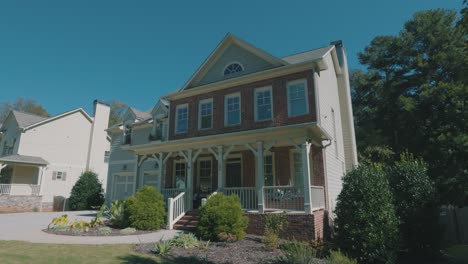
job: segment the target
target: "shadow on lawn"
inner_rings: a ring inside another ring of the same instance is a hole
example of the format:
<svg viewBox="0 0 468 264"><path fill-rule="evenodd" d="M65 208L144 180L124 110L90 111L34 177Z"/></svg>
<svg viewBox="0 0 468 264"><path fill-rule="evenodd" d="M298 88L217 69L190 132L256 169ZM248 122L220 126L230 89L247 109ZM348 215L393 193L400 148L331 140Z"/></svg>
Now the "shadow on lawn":
<svg viewBox="0 0 468 264"><path fill-rule="evenodd" d="M137 263L146 264L160 264L165 263L186 264L188 263L193 264L214 264L216 263L212 262L195 257L188 257L176 256L178 257L172 256L164 257L159 261L154 260L144 256L133 255L129 255L127 256L119 257L119 258L122 262L120 263L129 264L133 264Z"/></svg>
<svg viewBox="0 0 468 264"><path fill-rule="evenodd" d="M128 255L126 256L119 257L120 261L121 259L121 263L130 264L140 263L143 264L156 264L160 263L156 261L147 257L135 255Z"/></svg>

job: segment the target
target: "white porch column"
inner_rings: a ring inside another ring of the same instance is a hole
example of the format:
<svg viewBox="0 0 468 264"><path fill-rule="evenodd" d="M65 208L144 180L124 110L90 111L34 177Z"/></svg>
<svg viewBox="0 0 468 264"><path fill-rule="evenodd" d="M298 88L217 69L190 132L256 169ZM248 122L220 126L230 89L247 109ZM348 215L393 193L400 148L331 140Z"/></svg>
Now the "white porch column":
<svg viewBox="0 0 468 264"><path fill-rule="evenodd" d="M39 167L38 168L38 179L37 183L39 186L39 195L42 195L42 184L43 174L44 168L45 167L41 166Z"/></svg>
<svg viewBox="0 0 468 264"><path fill-rule="evenodd" d="M187 151L186 163L187 165L187 186L188 204L188 209L191 210L193 206L193 161L194 163L193 156L193 152L191 149Z"/></svg>
<svg viewBox="0 0 468 264"><path fill-rule="evenodd" d="M162 188L162 186L163 168L164 165L163 164L164 155L163 153L159 153L159 155L154 155L155 158L158 165L158 174L159 174L157 186L158 186L157 188L158 192L161 192Z"/></svg>
<svg viewBox="0 0 468 264"><path fill-rule="evenodd" d="M311 144L310 143L306 141L301 145L302 161L302 168L304 176L304 207L305 213L312 214L312 201L310 193L310 188L311 184L310 177L311 168L310 155Z"/></svg>
<svg viewBox="0 0 468 264"><path fill-rule="evenodd" d="M2 169L6 167L7 165L8 164L4 164L0 163L0 174L2 170Z"/></svg>
<svg viewBox="0 0 468 264"><path fill-rule="evenodd" d="M256 187L258 199L258 209L260 213L264 213L264 197L263 193L264 181L264 155L263 142L261 141L257 141L257 150L256 152L257 168Z"/></svg>
<svg viewBox="0 0 468 264"><path fill-rule="evenodd" d="M223 150L223 146L218 146L217 148L218 152L216 156L218 172L217 177L218 177L217 186L218 191L222 191L222 190L224 186L224 163Z"/></svg>

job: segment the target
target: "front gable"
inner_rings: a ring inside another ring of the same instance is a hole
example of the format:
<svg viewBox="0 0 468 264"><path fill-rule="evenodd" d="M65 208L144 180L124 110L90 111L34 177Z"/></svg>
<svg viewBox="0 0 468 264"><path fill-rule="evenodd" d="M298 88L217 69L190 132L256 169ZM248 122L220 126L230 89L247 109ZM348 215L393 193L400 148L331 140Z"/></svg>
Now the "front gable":
<svg viewBox="0 0 468 264"><path fill-rule="evenodd" d="M122 120L124 124L130 124L134 122L135 122L136 118L136 116L134 112L132 111L130 107L129 107L123 117Z"/></svg>
<svg viewBox="0 0 468 264"><path fill-rule="evenodd" d="M228 34L197 71L187 83L182 90L185 90L211 83L233 78L286 65L286 62L267 53L251 45L244 41L237 38L230 34ZM225 75L225 68L233 63L236 63L242 67L242 71Z"/></svg>
<svg viewBox="0 0 468 264"><path fill-rule="evenodd" d="M153 119L159 119L164 118L168 116L168 108L166 104L164 104L160 99L151 112L152 117L153 115Z"/></svg>

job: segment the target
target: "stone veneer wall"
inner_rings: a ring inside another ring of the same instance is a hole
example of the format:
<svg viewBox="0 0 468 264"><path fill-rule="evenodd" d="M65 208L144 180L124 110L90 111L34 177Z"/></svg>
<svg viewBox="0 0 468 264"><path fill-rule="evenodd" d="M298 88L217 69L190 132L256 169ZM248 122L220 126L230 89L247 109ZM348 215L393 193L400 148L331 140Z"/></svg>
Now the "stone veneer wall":
<svg viewBox="0 0 468 264"><path fill-rule="evenodd" d="M22 212L41 211L42 200L42 196L16 196L4 195L0 195L0 212Z"/></svg>
<svg viewBox="0 0 468 264"><path fill-rule="evenodd" d="M316 211L311 215L302 213L292 214L287 214L288 221L288 225L287 227L280 236L285 239L295 239L301 241L307 241L324 238L324 224L326 215L323 209L318 211ZM264 223L263 221L265 214L255 213L245 213L246 216L249 217L249 224L247 229L247 233L252 234L259 235L263 235L264 229Z"/></svg>

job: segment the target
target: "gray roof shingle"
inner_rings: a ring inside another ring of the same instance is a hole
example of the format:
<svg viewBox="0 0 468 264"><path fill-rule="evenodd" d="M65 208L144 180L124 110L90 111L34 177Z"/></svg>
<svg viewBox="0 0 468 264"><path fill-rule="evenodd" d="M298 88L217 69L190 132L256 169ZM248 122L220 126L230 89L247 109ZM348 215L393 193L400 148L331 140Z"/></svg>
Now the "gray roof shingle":
<svg viewBox="0 0 468 264"><path fill-rule="evenodd" d="M16 154L15 154L13 155L12 155L0 157L0 163L16 163L25 164L42 165L46 165L50 164L41 157L32 156L28 156Z"/></svg>
<svg viewBox="0 0 468 264"><path fill-rule="evenodd" d="M308 61L316 60L323 57L332 47L334 47L335 46L332 45L328 46L312 50L292 55L283 58L281 59L291 64L295 64L303 62Z"/></svg>
<svg viewBox="0 0 468 264"><path fill-rule="evenodd" d="M25 128L32 125L45 120L49 118L47 117L37 116L37 115L21 112L14 110L12 110L12 114L13 114L20 128Z"/></svg>
<svg viewBox="0 0 468 264"><path fill-rule="evenodd" d="M132 107L130 107L130 108L138 119L144 119L151 118L151 114L147 112L143 112L139 110Z"/></svg>

